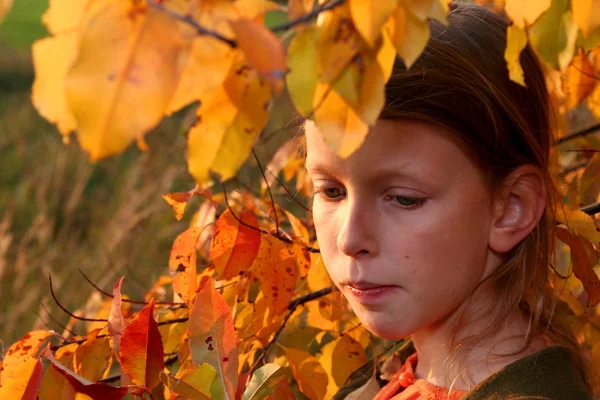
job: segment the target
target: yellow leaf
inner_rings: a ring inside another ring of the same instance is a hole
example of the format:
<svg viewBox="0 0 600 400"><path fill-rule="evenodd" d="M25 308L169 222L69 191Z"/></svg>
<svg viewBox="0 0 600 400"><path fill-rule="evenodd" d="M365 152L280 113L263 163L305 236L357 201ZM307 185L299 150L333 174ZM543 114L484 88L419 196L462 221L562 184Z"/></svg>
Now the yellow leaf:
<svg viewBox="0 0 600 400"><path fill-rule="evenodd" d="M354 25L362 37L371 48L375 46L381 34L382 28L389 17L393 12L397 5L397 0L349 0L349 7Z"/></svg>
<svg viewBox="0 0 600 400"><path fill-rule="evenodd" d="M50 33L57 35L70 32L77 29L86 11L96 4L106 3L106 0L95 1L85 0L49 0L49 7L42 17L42 21Z"/></svg>
<svg viewBox="0 0 600 400"><path fill-rule="evenodd" d="M0 0L0 23L1 23L12 8L13 2L13 0Z"/></svg>
<svg viewBox="0 0 600 400"><path fill-rule="evenodd" d="M436 19L442 23L447 24L447 15L450 8L451 0L403 0L406 7L410 9L415 16L422 21L424 21L428 18Z"/></svg>
<svg viewBox="0 0 600 400"><path fill-rule="evenodd" d="M33 62L35 70L35 79L32 89L32 102L40 114L49 121L56 124L60 133L67 136L72 131L76 129L76 122L67 102L65 90L65 83L68 72L71 66L76 59L77 51L77 45L79 41L77 32L70 32L55 37L38 40L33 44L32 49Z"/></svg>
<svg viewBox="0 0 600 400"><path fill-rule="evenodd" d="M188 167L198 184L203 185L208 182L210 170L220 175L221 180L228 179L235 175L238 169L247 157L253 143L256 138L265 126L269 113L270 98L270 87L260 80L255 72L242 59L234 65L222 87L204 97L197 112L198 121L188 134Z"/></svg>
<svg viewBox="0 0 600 400"><path fill-rule="evenodd" d="M79 57L68 74L66 87L68 103L77 122L79 140L83 148L90 153L91 160L97 160L120 152L135 139L141 137L161 120L179 79L188 51L189 41L179 23L163 11L128 1L110 1L87 14L83 23Z"/></svg>
<svg viewBox="0 0 600 400"><path fill-rule="evenodd" d="M600 118L600 85L596 85L596 87L593 91L588 98L587 104L590 109L591 112L598 118Z"/></svg>
<svg viewBox="0 0 600 400"><path fill-rule="evenodd" d="M167 109L167 114L170 114L199 99L204 95L222 85L233 62L235 53L228 45L217 39L207 36L199 36L193 40L190 51L190 53L187 63Z"/></svg>
<svg viewBox="0 0 600 400"><path fill-rule="evenodd" d="M310 400L320 400L324 398L327 392L328 378L326 371L316 358L313 357L310 353L300 350L289 348L285 350L294 377L297 382L301 392L305 394Z"/></svg>
<svg viewBox="0 0 600 400"><path fill-rule="evenodd" d="M99 331L95 330L89 334L86 341L75 351L73 360L74 372L80 376L92 381L96 381L102 378L107 370L110 366L111 350L110 344L106 337L97 338Z"/></svg>
<svg viewBox="0 0 600 400"><path fill-rule="evenodd" d="M576 234L585 237L596 246L600 246L600 229L596 224L593 218L582 211L570 209L566 207L561 207L556 210L556 221L567 226L570 233L574 235Z"/></svg>
<svg viewBox="0 0 600 400"><path fill-rule="evenodd" d="M0 376L0 383L3 387L6 383L19 375L19 368L30 360L35 358L36 354L47 340L53 333L48 331L36 330L26 334L18 341L12 344L5 353L2 366L2 373Z"/></svg>
<svg viewBox="0 0 600 400"><path fill-rule="evenodd" d="M355 111L345 102L341 96L328 85L323 83L319 83L315 95L315 103L314 124L324 136L325 140L338 155L343 158L347 157L355 151L362 143L368 132L368 125L362 121ZM306 124L313 124L310 120Z"/></svg>
<svg viewBox="0 0 600 400"><path fill-rule="evenodd" d="M568 66L571 62L575 54L575 48L579 29L573 20L572 13L569 11L563 15L561 22L561 27L564 31L566 36L566 45L564 49L558 54L558 63L560 71L565 71Z"/></svg>
<svg viewBox="0 0 600 400"><path fill-rule="evenodd" d="M527 24L531 25L539 18L541 14L549 8L551 4L551 0L532 0L528 1L518 0L506 0L505 10L508 15L519 28L523 28Z"/></svg>
<svg viewBox="0 0 600 400"><path fill-rule="evenodd" d="M567 33L564 16L568 10L569 0L553 0L551 7L529 28L529 42L535 48L542 59L555 68L559 67L558 55L568 47L570 38ZM518 0L513 1L518 2Z"/></svg>
<svg viewBox="0 0 600 400"><path fill-rule="evenodd" d="M282 42L273 32L263 25L251 19L240 18L234 21L230 21L230 25L235 33L238 45L245 55L250 65L257 71L259 75L270 83L275 93L280 93L283 88L283 80L286 68L285 53Z"/></svg>
<svg viewBox="0 0 600 400"><path fill-rule="evenodd" d="M329 378L329 382L327 391L328 395L332 395L336 393L339 388L345 384L347 380L353 372L363 366L367 360L365 352L362 346L356 341L348 335L344 335L339 338L326 344L321 350L321 354L318 360L327 372Z"/></svg>
<svg viewBox="0 0 600 400"><path fill-rule="evenodd" d="M288 0L288 16L289 20L293 20L311 11L314 1L312 0Z"/></svg>
<svg viewBox="0 0 600 400"><path fill-rule="evenodd" d="M504 57L507 64L510 79L514 82L526 87L526 84L524 78L524 73L520 63L520 54L527 44L527 35L525 31L516 25L510 25L507 30L507 45L505 51Z"/></svg>
<svg viewBox="0 0 600 400"><path fill-rule="evenodd" d="M430 34L429 28L427 20L421 20L412 13L413 12L400 4L394 12L387 25L390 35L392 41L397 50L398 54L403 60L408 69L415 62L426 46L429 40Z"/></svg>
<svg viewBox="0 0 600 400"><path fill-rule="evenodd" d="M563 82L563 90L566 95L567 102L567 106L570 110L578 105L593 91L596 80L594 77L595 72L592 64L587 54L586 54L580 49L579 54L575 56L567 69L566 79Z"/></svg>
<svg viewBox="0 0 600 400"><path fill-rule="evenodd" d="M314 28L309 27L299 32L298 32L292 41L288 50L288 65L289 71L286 77L286 84L292 100L297 110L302 116L307 117L313 112L313 103L314 95L317 83L317 71L315 67L317 61L316 32Z"/></svg>
<svg viewBox="0 0 600 400"><path fill-rule="evenodd" d="M383 73L384 82L388 81L392 73L397 53L393 42L389 34L389 30L384 30L382 35L383 39L382 44L377 54L377 60Z"/></svg>
<svg viewBox="0 0 600 400"><path fill-rule="evenodd" d="M333 10L321 13L317 20L317 70L319 78L324 82L333 82L340 74L357 53L359 49L359 35L354 26L350 17L348 7L344 5Z"/></svg>
<svg viewBox="0 0 600 400"><path fill-rule="evenodd" d="M0 398L5 399L18 399L27 400L36 398L36 393L42 379L43 367L40 359L33 358L29 358L15 368L15 375L4 383L0 388Z"/></svg>
<svg viewBox="0 0 600 400"><path fill-rule="evenodd" d="M583 35L587 37L589 33L599 27L600 27L600 0L571 0L571 7L574 19L576 23L582 31Z"/></svg>

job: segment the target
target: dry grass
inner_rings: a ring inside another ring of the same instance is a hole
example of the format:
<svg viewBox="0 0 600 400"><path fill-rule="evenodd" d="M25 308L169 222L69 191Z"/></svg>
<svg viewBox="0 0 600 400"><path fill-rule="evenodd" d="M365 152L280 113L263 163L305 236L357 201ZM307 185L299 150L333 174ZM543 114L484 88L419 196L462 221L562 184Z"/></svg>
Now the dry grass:
<svg viewBox="0 0 600 400"><path fill-rule="evenodd" d="M94 291L77 272L81 269L101 286L110 290L118 276L127 275L123 291L134 297L141 297L158 275L165 273L172 240L186 227L186 222L176 222L170 209L162 199L161 193L194 187L185 167L185 138L181 133L177 119L166 121L147 138L151 151L145 154L133 147L123 155L91 165L76 143L65 146L55 128L40 118L29 100L29 89L33 76L28 55L0 48L0 90L4 92L0 99L0 337L5 347L33 328L49 327L62 332L61 327L49 319L43 306L62 324L69 318L58 309L49 296L48 275L52 275L55 287L62 303L71 310L81 307Z"/></svg>

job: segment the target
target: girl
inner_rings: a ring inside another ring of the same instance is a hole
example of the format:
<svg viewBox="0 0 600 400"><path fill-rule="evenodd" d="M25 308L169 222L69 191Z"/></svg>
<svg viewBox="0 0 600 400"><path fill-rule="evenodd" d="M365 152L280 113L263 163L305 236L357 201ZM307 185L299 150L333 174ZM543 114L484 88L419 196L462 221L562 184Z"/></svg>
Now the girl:
<svg viewBox="0 0 600 400"><path fill-rule="evenodd" d="M560 320L548 273L552 240L554 186L549 172L552 137L551 110L542 68L530 46L520 56L528 89L509 81L504 56L507 21L484 8L469 4L454 5L448 17L449 27L430 21L431 38L422 56L408 71L399 60L386 89L386 104L379 121L371 130L362 147L347 159L339 159L329 148L312 122L306 122L307 168L315 187L313 216L323 259L333 281L349 302L361 322L375 335L393 341L410 335L411 342L402 352L408 356L375 399L591 399L581 356L569 329ZM337 394L339 399L352 390L346 389Z"/></svg>

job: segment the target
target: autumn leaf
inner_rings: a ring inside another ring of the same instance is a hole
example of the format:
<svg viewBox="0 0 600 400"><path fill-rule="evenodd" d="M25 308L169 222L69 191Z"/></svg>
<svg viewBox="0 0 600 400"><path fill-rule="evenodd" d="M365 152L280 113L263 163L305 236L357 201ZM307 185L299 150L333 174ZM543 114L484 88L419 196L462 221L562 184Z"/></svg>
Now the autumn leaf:
<svg viewBox="0 0 600 400"><path fill-rule="evenodd" d="M575 21L581 30L584 36L588 36L589 33L599 27L600 27L600 0L571 0L571 7Z"/></svg>
<svg viewBox="0 0 600 400"><path fill-rule="evenodd" d="M272 316L278 315L287 309L294 296L295 292L297 276L297 268L291 247L280 240L270 236L265 236L262 241L255 265L255 273L259 278L266 305L272 312Z"/></svg>
<svg viewBox="0 0 600 400"><path fill-rule="evenodd" d="M245 273L252 264L257 256L261 245L261 233L258 226L258 221L255 215L250 211L245 210L234 216L232 209L226 209L217 220L211 246L209 251L209 255L215 267L215 279L219 280L226 279L230 279Z"/></svg>
<svg viewBox="0 0 600 400"><path fill-rule="evenodd" d="M523 29L515 25L510 25L507 30L507 45L505 51L504 57L507 64L510 79L522 86L526 87L526 83L524 77L524 73L520 61L520 54L527 44L527 34Z"/></svg>
<svg viewBox="0 0 600 400"><path fill-rule="evenodd" d="M524 2L520 0L506 0L505 10L508 15L513 21L516 26L522 29L526 24L531 25L539 18L541 14L549 8L551 4L551 0L544 0L528 1Z"/></svg>
<svg viewBox="0 0 600 400"><path fill-rule="evenodd" d="M571 234L567 228L560 226L556 228L556 234L557 238L570 247L573 271L575 275L582 283L588 295L588 306L594 306L600 303L600 280L595 272L593 268L600 258L600 252L587 238Z"/></svg>
<svg viewBox="0 0 600 400"><path fill-rule="evenodd" d="M573 59L566 72L566 79L564 82L564 89L568 108L573 108L580 104L593 90L596 82L594 67L590 61L587 55L582 49Z"/></svg>
<svg viewBox="0 0 600 400"><path fill-rule="evenodd" d="M35 359L37 354L41 349L50 337L55 333L51 331L35 330L26 334L8 348L2 361L2 373L0 376L0 382L3 386L12 379L21 375L16 372L22 369L21 365L28 364L33 374L34 368L30 362L31 359Z"/></svg>
<svg viewBox="0 0 600 400"><path fill-rule="evenodd" d="M241 165L247 157L256 138L265 126L268 117L271 98L270 88L266 83L259 79L257 72L250 67L239 54L222 86L204 96L197 111L197 122L188 133L188 169L201 187L209 182L210 171L219 175L221 180L226 180L234 176Z"/></svg>
<svg viewBox="0 0 600 400"><path fill-rule="evenodd" d="M583 172L579 181L578 196L579 203L583 206L597 202L600 194L600 154L596 153L588 162Z"/></svg>
<svg viewBox="0 0 600 400"><path fill-rule="evenodd" d="M365 41L372 47L375 46L381 34L382 29L385 23L397 6L398 2L395 0L349 0L349 6L353 22L357 30Z"/></svg>
<svg viewBox="0 0 600 400"><path fill-rule="evenodd" d="M228 306L221 294L215 290L214 283L211 278L198 294L190 312L189 323L189 344L190 352L194 365L199 365L203 363L208 363L218 372L221 384L225 389L225 398L233 400L236 391L238 378L237 372L238 358L236 343L236 335L232 316Z"/></svg>
<svg viewBox="0 0 600 400"><path fill-rule="evenodd" d="M123 370L135 384L151 389L159 383L159 374L165 367L162 341L158 327L153 315L154 311L154 299L151 299L149 304L139 311L131 322L126 326L121 338L120 355L120 362Z"/></svg>
<svg viewBox="0 0 600 400"><path fill-rule="evenodd" d="M86 11L93 5L93 1L87 0L49 0L49 7L43 15L41 20L51 34L57 35L61 35L77 29Z"/></svg>
<svg viewBox="0 0 600 400"><path fill-rule="evenodd" d="M316 358L309 353L301 350L289 348L285 350L293 375L299 386L301 392L307 396L311 400L320 400L324 398L327 392L328 378L326 371Z"/></svg>
<svg viewBox="0 0 600 400"><path fill-rule="evenodd" d="M314 2L311 0L289 0L288 3L288 16L289 20L295 20L301 16L306 14L311 11Z"/></svg>
<svg viewBox="0 0 600 400"><path fill-rule="evenodd" d="M87 340L77 348L74 354L73 361L73 369L74 373L82 377L91 381L97 381L103 377L106 371L110 368L111 354L111 349L109 341L107 337L97 338L99 330L94 330L87 335Z"/></svg>
<svg viewBox="0 0 600 400"><path fill-rule="evenodd" d="M428 42L430 37L429 27L427 21L419 19L411 10L400 4L394 12L386 25L391 39L395 46L399 56L403 59L406 68L410 68L417 59L424 49Z"/></svg>
<svg viewBox="0 0 600 400"><path fill-rule="evenodd" d="M362 346L348 335L344 335L339 338L326 344L321 350L321 354L318 358L319 362L328 373L328 395L333 396L346 381L352 373L364 365L367 361L366 355Z"/></svg>
<svg viewBox="0 0 600 400"><path fill-rule="evenodd" d="M318 79L317 71L314 67L317 62L316 31L314 27L309 27L297 33L292 41L288 50L288 59L287 59L289 71L286 77L286 82L289 93L295 107L302 116L307 117L313 113L313 102Z"/></svg>
<svg viewBox="0 0 600 400"><path fill-rule="evenodd" d="M196 294L197 284L196 278L197 276L197 264L196 266L197 257L196 244L203 229L194 227L187 230L180 234L176 239L173 244L169 260L169 272L172 277L173 288L176 294L186 303L191 304Z"/></svg>
<svg viewBox="0 0 600 400"><path fill-rule="evenodd" d="M49 367L44 372L38 391L39 400L74 400L76 395L74 389L66 378L55 368ZM56 350L54 356L58 362L68 368L72 368L73 364L74 353L79 346L77 343L72 343Z"/></svg>
<svg viewBox="0 0 600 400"><path fill-rule="evenodd" d="M114 354L118 357L120 353L120 340L126 325L126 320L122 312L121 305L121 288L124 277L121 277L115 284L113 288L113 296L111 308L108 320L108 330L112 338Z"/></svg>
<svg viewBox="0 0 600 400"><path fill-rule="evenodd" d="M0 23L2 23L4 19L11 9L13 4L13 0L0 0Z"/></svg>
<svg viewBox="0 0 600 400"><path fill-rule="evenodd" d="M242 397L242 400L257 400L264 399L273 392L280 380L284 379L285 375L283 369L279 365L272 363L268 363L259 368L253 373L251 378Z"/></svg>
<svg viewBox="0 0 600 400"><path fill-rule="evenodd" d="M215 370L211 365L205 363L195 366L188 366L186 361L174 377L161 372L161 380L168 388L171 392L183 396L188 399L195 399L199 400L224 398L223 388Z"/></svg>
<svg viewBox="0 0 600 400"><path fill-rule="evenodd" d="M30 356L29 358L15 366L10 377L4 381L0 389L0 398L4 399L27 400L36 400L37 390L40 384L42 378L43 368L41 360ZM4 373L1 375L4 377Z"/></svg>
<svg viewBox="0 0 600 400"><path fill-rule="evenodd" d="M102 383L93 382L77 375L55 359L51 351L48 348L43 355L51 362L52 367L64 377L65 377L76 392L84 394L90 397L94 400L109 399L119 400L120 399L130 392L135 393L141 393L141 388L132 386L124 387L117 387Z"/></svg>
<svg viewBox="0 0 600 400"><path fill-rule="evenodd" d="M600 246L600 229L596 224L593 218L580 210L573 210L566 207L559 207L556 211L555 217L558 223L563 224L568 227L569 231L574 235L579 235L586 238L596 246Z"/></svg>
<svg viewBox="0 0 600 400"><path fill-rule="evenodd" d="M82 35L77 59L71 67L66 80L67 101L77 123L77 135L82 147L90 154L90 159L95 160L121 152L134 140L139 139L162 119L180 77L190 44L178 22L160 10L127 1L109 1L101 3L86 13L81 26Z"/></svg>
<svg viewBox="0 0 600 400"><path fill-rule="evenodd" d="M181 220L184 214L187 203L194 193L188 192L174 192L162 195L163 199L169 204L175 213L175 216L178 221Z"/></svg>
<svg viewBox="0 0 600 400"><path fill-rule="evenodd" d="M564 65L564 69L569 64L573 55L575 42L577 35L577 27L573 20L570 12L568 12L568 0L553 0L550 8L545 12L541 16L529 29L529 40L543 60L556 69ZM514 0L515 4L520 2L518 0Z"/></svg>
<svg viewBox="0 0 600 400"><path fill-rule="evenodd" d="M277 384L270 395L265 400L296 400L293 394L289 383L287 379L281 379Z"/></svg>
<svg viewBox="0 0 600 400"><path fill-rule="evenodd" d="M259 76L267 80L270 84L275 93L280 93L283 88L283 79L285 75L286 66L285 51L280 39L275 34L262 24L252 19L242 18L229 22L235 34L238 45L245 55L250 65L258 72Z"/></svg>

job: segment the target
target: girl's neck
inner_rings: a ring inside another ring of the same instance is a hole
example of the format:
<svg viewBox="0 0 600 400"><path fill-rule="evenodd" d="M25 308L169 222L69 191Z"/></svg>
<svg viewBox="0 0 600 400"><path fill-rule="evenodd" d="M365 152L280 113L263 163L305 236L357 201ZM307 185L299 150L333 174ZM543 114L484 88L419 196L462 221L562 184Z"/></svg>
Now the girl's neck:
<svg viewBox="0 0 600 400"><path fill-rule="evenodd" d="M462 339L470 339L484 332L488 321L483 318L473 321L462 321L461 325L464 329L456 329L456 320L452 317L434 327L422 330L410 336L418 353L418 361L415 373L417 378L424 379L435 385L445 387L463 390L467 390L514 361L544 348L545 344L542 338L533 338L527 343L527 323L519 313L513 313L505 322L491 337L476 341L474 347L460 346Z"/></svg>

